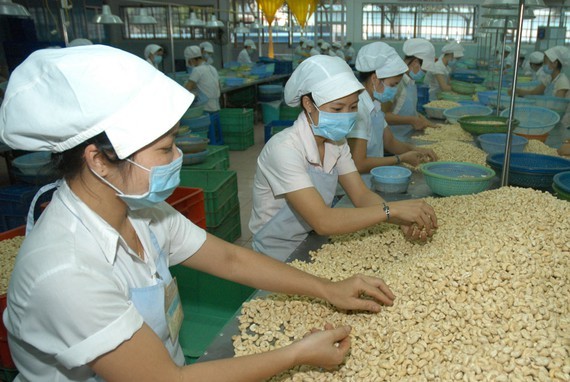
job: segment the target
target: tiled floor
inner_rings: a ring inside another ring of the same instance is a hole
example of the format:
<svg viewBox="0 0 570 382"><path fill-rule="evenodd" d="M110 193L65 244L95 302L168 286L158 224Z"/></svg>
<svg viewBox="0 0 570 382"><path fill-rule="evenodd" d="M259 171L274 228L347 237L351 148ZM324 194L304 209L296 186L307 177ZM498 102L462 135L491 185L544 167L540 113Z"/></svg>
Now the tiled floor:
<svg viewBox="0 0 570 382"><path fill-rule="evenodd" d="M246 247L251 248L252 235L248 227L248 224L251 213L252 205L252 193L253 181L256 169L256 164L257 158L263 147L264 143L264 125L260 122L256 124L254 131L254 137L255 145L243 151L230 151L230 169L237 171L238 187L238 194L240 206L241 228L242 235L234 244Z"/></svg>

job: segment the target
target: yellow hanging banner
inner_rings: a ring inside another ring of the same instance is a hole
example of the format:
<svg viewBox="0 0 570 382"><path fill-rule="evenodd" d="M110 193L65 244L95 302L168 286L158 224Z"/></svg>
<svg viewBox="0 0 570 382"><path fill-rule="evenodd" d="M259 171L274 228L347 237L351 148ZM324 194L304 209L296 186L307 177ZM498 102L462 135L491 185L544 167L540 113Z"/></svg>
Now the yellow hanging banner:
<svg viewBox="0 0 570 382"><path fill-rule="evenodd" d="M285 2L285 0L257 0L257 4L261 9L269 25L271 25L274 20L277 11Z"/></svg>
<svg viewBox="0 0 570 382"><path fill-rule="evenodd" d="M314 13L319 2L319 0L286 0L289 8L295 17L301 28L305 27L307 22L313 13Z"/></svg>

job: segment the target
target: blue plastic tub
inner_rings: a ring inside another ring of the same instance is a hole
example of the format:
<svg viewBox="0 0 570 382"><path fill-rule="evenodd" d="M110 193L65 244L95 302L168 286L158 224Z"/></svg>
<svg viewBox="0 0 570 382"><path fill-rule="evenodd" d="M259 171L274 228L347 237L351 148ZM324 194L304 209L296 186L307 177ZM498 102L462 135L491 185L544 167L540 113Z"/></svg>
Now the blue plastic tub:
<svg viewBox="0 0 570 382"><path fill-rule="evenodd" d="M529 96L524 97L534 101L534 105L538 107L543 107L552 110L556 112L562 117L566 111L568 106L570 103L570 98L565 98L548 96L540 95L529 95Z"/></svg>
<svg viewBox="0 0 570 382"><path fill-rule="evenodd" d="M18 168L23 175L29 175L33 176L38 175L46 175L54 172L54 169L50 166L51 158L51 152L34 152L27 154L14 158L11 163L14 167Z"/></svg>
<svg viewBox="0 0 570 382"><path fill-rule="evenodd" d="M558 188L564 192L569 193L570 193L570 171L566 171L568 172L563 172L556 174L553 178L553 182Z"/></svg>
<svg viewBox="0 0 570 382"><path fill-rule="evenodd" d="M225 81L225 85L229 87L239 86L244 84L245 80L244 78L238 77L226 77Z"/></svg>
<svg viewBox="0 0 570 382"><path fill-rule="evenodd" d="M505 149L506 141L507 134L501 133L490 133L486 134L483 134L477 137L477 139L482 149L489 154L500 153L504 153ZM527 145L528 141L526 138L516 135L512 135L511 152L523 152L526 145Z"/></svg>
<svg viewBox="0 0 570 382"><path fill-rule="evenodd" d="M514 118L519 121L519 126L515 129L515 133L525 134L526 135L541 135L550 132L560 120L560 115L556 112L543 107L531 106L515 106L514 111ZM509 107L499 114L504 117L509 117Z"/></svg>
<svg viewBox="0 0 570 382"><path fill-rule="evenodd" d="M563 172L570 171L570 160L560 157L530 153L512 153L510 158L509 175L509 180L510 184L524 187L529 187L548 190L552 190L553 178L556 174ZM502 172L504 161L504 153L488 154L487 163L498 172Z"/></svg>
<svg viewBox="0 0 570 382"><path fill-rule="evenodd" d="M492 115L493 111L490 107L479 105L465 105L448 109L443 112L444 115L450 123L457 123L458 119L464 116L487 116Z"/></svg>
<svg viewBox="0 0 570 382"><path fill-rule="evenodd" d="M406 192L411 178L412 173L409 169L399 166L381 166L372 169L370 172L377 190L386 193L402 193Z"/></svg>
<svg viewBox="0 0 570 382"><path fill-rule="evenodd" d="M426 183L434 194L445 196L474 194L488 189L495 174L495 171L483 166L474 163L464 162L443 161L441 162L434 162L421 164L420 169L424 176Z"/></svg>
<svg viewBox="0 0 570 382"><path fill-rule="evenodd" d="M259 85L258 89L260 94L265 94L270 95L277 94L281 95L282 94L284 89L283 85Z"/></svg>
<svg viewBox="0 0 570 382"><path fill-rule="evenodd" d="M465 82L480 84L484 82L484 78L480 77L475 74L467 73L452 73L451 77L455 80Z"/></svg>

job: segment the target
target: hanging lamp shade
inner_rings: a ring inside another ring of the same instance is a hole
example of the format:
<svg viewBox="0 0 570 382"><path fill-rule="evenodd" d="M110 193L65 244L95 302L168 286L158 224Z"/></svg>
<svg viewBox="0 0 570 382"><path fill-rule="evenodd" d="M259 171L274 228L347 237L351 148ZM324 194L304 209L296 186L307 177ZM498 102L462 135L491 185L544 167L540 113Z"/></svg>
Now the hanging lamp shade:
<svg viewBox="0 0 570 382"><path fill-rule="evenodd" d="M258 21L257 17L256 19L255 17L253 24L252 22L249 26L250 29L261 29L262 27Z"/></svg>
<svg viewBox="0 0 570 382"><path fill-rule="evenodd" d="M27 17L31 17L31 16L27 9L23 6L19 4L13 3L12 0L0 0L0 15L13 16Z"/></svg>
<svg viewBox="0 0 570 382"><path fill-rule="evenodd" d="M519 0L485 0L481 6L484 8L499 9L519 9ZM545 8L546 6L543 0L525 0L524 3L525 7L532 9Z"/></svg>
<svg viewBox="0 0 570 382"><path fill-rule="evenodd" d="M286 0L289 8L293 14L301 28L305 28L307 22L315 11L320 0Z"/></svg>
<svg viewBox="0 0 570 382"><path fill-rule="evenodd" d="M139 15L137 15L133 16L130 20L130 24L139 25L150 25L157 24L157 20L152 16L148 14L148 9L144 8L140 8L140 12Z"/></svg>
<svg viewBox="0 0 570 382"><path fill-rule="evenodd" d="M184 25L184 26L191 27L204 27L206 23L202 20L197 17L195 12L191 12L189 18L185 20Z"/></svg>
<svg viewBox="0 0 570 382"><path fill-rule="evenodd" d="M492 9L494 10L489 9L487 12L482 14L482 18L495 19L518 19L518 10L510 9ZM533 19L536 17L533 10L525 7L523 18L526 19Z"/></svg>
<svg viewBox="0 0 570 382"><path fill-rule="evenodd" d="M496 19L498 20L489 19L488 23L483 23L481 27L483 29L493 29L502 30L506 28L507 29L514 29L518 28L516 22L512 19Z"/></svg>
<svg viewBox="0 0 570 382"><path fill-rule="evenodd" d="M240 22L238 26L234 30L235 33L242 34L249 34L250 32L249 28L245 27L243 22Z"/></svg>
<svg viewBox="0 0 570 382"><path fill-rule="evenodd" d="M100 15L96 15L93 19L93 22L97 24L122 24L123 22L120 17L112 14L111 11L110 6L106 4L102 6L102 12Z"/></svg>
<svg viewBox="0 0 570 382"><path fill-rule="evenodd" d="M210 19L206 24L206 28L223 28L225 24L217 19L216 15L212 14L210 17Z"/></svg>

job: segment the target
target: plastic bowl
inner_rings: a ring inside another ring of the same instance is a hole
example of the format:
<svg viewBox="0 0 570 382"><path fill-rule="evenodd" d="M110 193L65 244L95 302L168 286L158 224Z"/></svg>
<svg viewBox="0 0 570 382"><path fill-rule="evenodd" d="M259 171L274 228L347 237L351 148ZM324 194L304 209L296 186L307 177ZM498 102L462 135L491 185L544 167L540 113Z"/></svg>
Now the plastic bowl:
<svg viewBox="0 0 570 382"><path fill-rule="evenodd" d="M185 154L183 156L183 164L186 165L192 165L201 163L205 161L207 157L208 151L209 150L204 150L202 151L193 153Z"/></svg>
<svg viewBox="0 0 570 382"><path fill-rule="evenodd" d="M527 135L540 135L548 133L553 129L560 120L560 115L553 111L543 107L531 106L515 106L514 111L514 118L519 121L519 126L514 131L515 133L519 133ZM499 114L504 117L508 117L510 109L509 107Z"/></svg>
<svg viewBox="0 0 570 382"><path fill-rule="evenodd" d="M505 151L506 141L507 134L503 133L490 133L478 136L477 140L483 150L489 154L500 153ZM516 135L512 136L511 152L523 152L524 149L528 142L526 138Z"/></svg>
<svg viewBox="0 0 570 382"><path fill-rule="evenodd" d="M16 158L12 160L11 164L15 167L24 175L47 175L53 173L53 167L50 166L51 158L51 152L34 152L32 153L23 155Z"/></svg>
<svg viewBox="0 0 570 382"><path fill-rule="evenodd" d="M472 95L474 94L476 90L475 85L474 85L470 83L460 81L452 80L451 83L451 87L454 92L464 95Z"/></svg>
<svg viewBox="0 0 570 382"><path fill-rule="evenodd" d="M539 107L543 107L551 110L557 112L562 117L566 111L568 106L570 103L570 98L565 98L548 96L540 95L529 95L529 96L524 97L534 101L534 105Z"/></svg>
<svg viewBox="0 0 570 382"><path fill-rule="evenodd" d="M535 104L534 100L520 97L515 97L515 107L526 106L531 106ZM502 95L500 102L501 102L500 107L501 110L510 107L511 96L507 95ZM495 108L497 107L497 98L495 92L495 96L490 96L488 102L488 106Z"/></svg>
<svg viewBox="0 0 570 382"><path fill-rule="evenodd" d="M515 132L516 135L523 137L529 140L538 140L545 143L549 135L549 133L548 133L537 135L524 134Z"/></svg>
<svg viewBox="0 0 570 382"><path fill-rule="evenodd" d="M492 114L493 110L487 106L477 105L466 105L444 110L443 114L450 123L457 123L458 118L465 116L487 116Z"/></svg>
<svg viewBox="0 0 570 382"><path fill-rule="evenodd" d="M466 162L443 162L435 162L425 163L420 165L420 170L424 175L425 181L433 193L443 196L464 195L477 193L488 189L495 174L493 170L477 164Z"/></svg>
<svg viewBox="0 0 570 382"><path fill-rule="evenodd" d="M398 166L383 166L374 168L370 172L373 178L376 189L381 192L388 193L402 193L406 192L411 178L412 172L406 168Z"/></svg>
<svg viewBox="0 0 570 382"><path fill-rule="evenodd" d="M424 105L424 109L429 118L445 120L446 118L444 115L445 108L440 108L432 107Z"/></svg>
<svg viewBox="0 0 570 382"><path fill-rule="evenodd" d="M553 190L558 198L562 199L563 200L570 201L570 193L564 191L557 186L556 183L553 183L552 186Z"/></svg>
<svg viewBox="0 0 570 382"><path fill-rule="evenodd" d="M489 133L506 133L508 129L508 118L504 117L490 116L466 116L458 119L460 126L466 131L472 134L477 135ZM518 126L519 122L516 119L512 121L514 128Z"/></svg>
<svg viewBox="0 0 570 382"><path fill-rule="evenodd" d="M565 171L567 172L563 172L556 174L553 178L553 182L557 187L559 189L563 191L563 192L570 193L570 171Z"/></svg>
<svg viewBox="0 0 570 382"><path fill-rule="evenodd" d="M206 138L196 137L178 137L175 141L177 146L184 154L188 154L201 152L207 149L207 146L210 140Z"/></svg>
<svg viewBox="0 0 570 382"><path fill-rule="evenodd" d="M560 172L570 171L570 160L563 158L554 156L530 153L512 153L510 157L509 172L509 184L525 187L530 187L539 189L552 190L553 177ZM487 163L498 172L502 172L504 163L504 153L496 153L487 156Z"/></svg>

